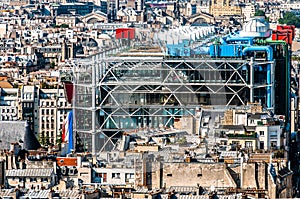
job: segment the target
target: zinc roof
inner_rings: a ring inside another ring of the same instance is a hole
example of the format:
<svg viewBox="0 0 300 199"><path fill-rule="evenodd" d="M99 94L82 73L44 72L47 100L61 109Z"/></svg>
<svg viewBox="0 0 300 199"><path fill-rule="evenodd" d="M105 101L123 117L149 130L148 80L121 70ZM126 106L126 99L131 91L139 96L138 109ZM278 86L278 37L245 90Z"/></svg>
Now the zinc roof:
<svg viewBox="0 0 300 199"><path fill-rule="evenodd" d="M29 169L15 169L7 170L6 172L6 176L9 177L50 177L53 172L53 168L31 168Z"/></svg>

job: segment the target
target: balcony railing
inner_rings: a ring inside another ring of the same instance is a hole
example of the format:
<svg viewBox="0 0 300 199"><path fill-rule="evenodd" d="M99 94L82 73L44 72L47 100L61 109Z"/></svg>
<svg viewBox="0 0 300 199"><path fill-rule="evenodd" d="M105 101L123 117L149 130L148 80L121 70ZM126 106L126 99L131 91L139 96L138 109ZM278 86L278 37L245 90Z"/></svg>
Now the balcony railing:
<svg viewBox="0 0 300 199"><path fill-rule="evenodd" d="M253 133L251 134L226 134L228 138L257 138L257 133Z"/></svg>

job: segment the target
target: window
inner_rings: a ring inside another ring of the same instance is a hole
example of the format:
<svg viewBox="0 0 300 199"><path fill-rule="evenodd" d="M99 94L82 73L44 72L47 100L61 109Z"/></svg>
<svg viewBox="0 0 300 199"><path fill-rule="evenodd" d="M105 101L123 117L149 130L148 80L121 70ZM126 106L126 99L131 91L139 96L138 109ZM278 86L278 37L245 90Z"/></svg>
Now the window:
<svg viewBox="0 0 300 199"><path fill-rule="evenodd" d="M276 141L272 141L271 143L271 147L275 149L276 147L277 149L277 142Z"/></svg>
<svg viewBox="0 0 300 199"><path fill-rule="evenodd" d="M252 142L250 141L246 141L245 143L245 147L248 148L252 148Z"/></svg>
<svg viewBox="0 0 300 199"><path fill-rule="evenodd" d="M270 138L277 138L277 132L276 131L274 132L270 132Z"/></svg>
<svg viewBox="0 0 300 199"><path fill-rule="evenodd" d="M260 149L264 149L264 142L261 141L260 144Z"/></svg>
<svg viewBox="0 0 300 199"><path fill-rule="evenodd" d="M35 178L30 178L30 182L36 182L38 180Z"/></svg>
<svg viewBox="0 0 300 199"><path fill-rule="evenodd" d="M264 136L264 131L259 131L260 136Z"/></svg>
<svg viewBox="0 0 300 199"><path fill-rule="evenodd" d="M41 181L44 182L48 182L48 178L41 178Z"/></svg>
<svg viewBox="0 0 300 199"><path fill-rule="evenodd" d="M120 173L112 173L112 178L115 179L120 179Z"/></svg>
<svg viewBox="0 0 300 199"><path fill-rule="evenodd" d="M102 180L101 181L102 183L106 183L107 181L107 173L98 173L98 178L99 176Z"/></svg>
<svg viewBox="0 0 300 199"><path fill-rule="evenodd" d="M129 179L134 179L134 173L126 173L125 176L125 182L129 182L131 180Z"/></svg>
<svg viewBox="0 0 300 199"><path fill-rule="evenodd" d="M172 174L168 173L170 174L167 174L168 177L172 177Z"/></svg>
<svg viewBox="0 0 300 199"><path fill-rule="evenodd" d="M81 174L80 172L80 176L86 176L90 175L86 172L82 172Z"/></svg>

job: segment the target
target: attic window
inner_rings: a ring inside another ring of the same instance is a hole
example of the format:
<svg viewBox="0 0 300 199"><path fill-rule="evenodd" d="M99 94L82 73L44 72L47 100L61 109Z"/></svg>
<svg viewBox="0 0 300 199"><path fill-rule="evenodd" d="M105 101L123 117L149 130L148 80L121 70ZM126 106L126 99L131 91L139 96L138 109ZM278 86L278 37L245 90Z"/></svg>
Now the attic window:
<svg viewBox="0 0 300 199"><path fill-rule="evenodd" d="M172 174L168 173L170 174L167 174L167 176L172 177Z"/></svg>

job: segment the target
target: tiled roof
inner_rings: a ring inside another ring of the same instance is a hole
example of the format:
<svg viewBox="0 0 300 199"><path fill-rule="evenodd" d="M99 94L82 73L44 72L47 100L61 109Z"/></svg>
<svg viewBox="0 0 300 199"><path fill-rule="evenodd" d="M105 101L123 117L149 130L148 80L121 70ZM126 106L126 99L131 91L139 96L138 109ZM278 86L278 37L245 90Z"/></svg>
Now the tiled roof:
<svg viewBox="0 0 300 199"><path fill-rule="evenodd" d="M138 193L149 193L152 192L147 189L143 187L137 187L135 192Z"/></svg>
<svg viewBox="0 0 300 199"><path fill-rule="evenodd" d="M0 197L5 197L12 196L14 193L14 189L1 189L0 192Z"/></svg>
<svg viewBox="0 0 300 199"><path fill-rule="evenodd" d="M41 190L37 191L33 190L29 190L22 198L27 198L25 197L34 198L49 198L50 194L50 190Z"/></svg>
<svg viewBox="0 0 300 199"><path fill-rule="evenodd" d="M172 192L172 191L184 193L197 192L198 188L193 186L171 186L170 188L165 191L168 192Z"/></svg>
<svg viewBox="0 0 300 199"><path fill-rule="evenodd" d="M64 191L55 192L58 193L60 197L73 198L81 198L82 194L81 195L78 191L66 190L62 190Z"/></svg>
<svg viewBox="0 0 300 199"><path fill-rule="evenodd" d="M50 177L54 170L53 168L32 168L30 169L15 169L7 170L6 172L6 176L9 177Z"/></svg>
<svg viewBox="0 0 300 199"><path fill-rule="evenodd" d="M208 195L180 195L175 197L178 199L208 199L211 197ZM218 195L217 198L222 199L242 199L242 195L240 194L234 194L232 195ZM165 194L161 195L161 197L162 199L166 199L170 197L166 194Z"/></svg>
<svg viewBox="0 0 300 199"><path fill-rule="evenodd" d="M237 152L235 151L221 151L220 157L223 157L221 158L226 157L233 157L233 158L238 156Z"/></svg>
<svg viewBox="0 0 300 199"><path fill-rule="evenodd" d="M12 84L10 82L6 81L0 81L0 88L13 88Z"/></svg>
<svg viewBox="0 0 300 199"><path fill-rule="evenodd" d="M180 195L175 198L182 199L209 199L209 196L207 195ZM169 194L164 194L160 196L162 197L160 198L164 199L171 198L167 195Z"/></svg>

